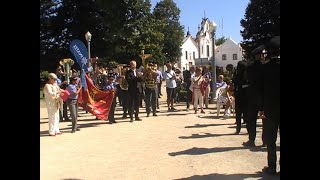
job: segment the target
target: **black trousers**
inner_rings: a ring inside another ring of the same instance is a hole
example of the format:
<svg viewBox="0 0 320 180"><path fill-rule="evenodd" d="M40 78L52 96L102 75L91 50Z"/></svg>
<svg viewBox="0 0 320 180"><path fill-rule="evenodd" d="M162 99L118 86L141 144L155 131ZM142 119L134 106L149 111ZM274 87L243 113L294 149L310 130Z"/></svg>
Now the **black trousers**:
<svg viewBox="0 0 320 180"><path fill-rule="evenodd" d="M158 91L158 95L162 95L161 90L162 81L159 82L161 83L157 83Z"/></svg>
<svg viewBox="0 0 320 180"><path fill-rule="evenodd" d="M156 106L158 95L156 91L156 89L154 89L146 88L145 91L145 95L146 107L146 111L148 115L151 111L151 107L154 114L155 112L156 114Z"/></svg>
<svg viewBox="0 0 320 180"><path fill-rule="evenodd" d="M186 105L188 109L190 106L190 102L192 102L192 91L188 89L190 88L188 86L186 96L187 96L186 99Z"/></svg>
<svg viewBox="0 0 320 180"><path fill-rule="evenodd" d="M109 122L115 122L114 117L115 110L116 104L116 95L113 99L113 101L111 105L108 118Z"/></svg>
<svg viewBox="0 0 320 180"><path fill-rule="evenodd" d="M119 97L121 101L121 105L123 110L123 115L127 115L128 111L128 102L129 96L128 91L124 90L121 90L119 94Z"/></svg>
<svg viewBox="0 0 320 180"><path fill-rule="evenodd" d="M128 110L130 118L133 119L133 114L135 114L135 118L139 117L139 110L140 100L141 94L137 94L139 93L135 94L129 94L128 103Z"/></svg>
<svg viewBox="0 0 320 180"><path fill-rule="evenodd" d="M265 138L267 146L267 151L268 167L275 169L276 169L277 154L276 153L276 144L278 129L280 133L280 113L275 113L277 114L270 116L272 117L268 117L268 114L265 112L267 118L265 120L265 134L266 132ZM280 163L280 160L279 161Z"/></svg>
<svg viewBox="0 0 320 180"><path fill-rule="evenodd" d="M246 122L246 126L249 136L249 141L254 142L255 142L256 136L257 121L258 115L258 101L257 103L258 98L257 91L255 87L249 87L247 88L246 89L247 93L248 105L248 121ZM262 133L262 138L264 141L264 133Z"/></svg>
<svg viewBox="0 0 320 180"><path fill-rule="evenodd" d="M253 142L255 141L256 137L256 131L257 121L258 111L257 109L253 109L249 107L248 110L248 119L246 123L246 127L249 135L249 140Z"/></svg>
<svg viewBox="0 0 320 180"><path fill-rule="evenodd" d="M239 131L241 130L241 119L243 115L244 123L245 121L247 125L248 119L248 106L247 91L244 89L240 89L235 95L235 103L236 121L237 126L236 130Z"/></svg>

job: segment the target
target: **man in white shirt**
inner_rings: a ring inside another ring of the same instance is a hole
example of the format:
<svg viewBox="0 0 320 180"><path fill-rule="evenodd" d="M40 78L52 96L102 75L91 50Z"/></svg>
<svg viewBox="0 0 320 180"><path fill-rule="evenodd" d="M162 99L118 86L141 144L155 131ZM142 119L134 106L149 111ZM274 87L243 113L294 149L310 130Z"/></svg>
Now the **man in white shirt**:
<svg viewBox="0 0 320 180"><path fill-rule="evenodd" d="M174 92L177 85L176 84L176 75L174 71L173 72L172 67L171 63L166 63L167 71L165 71L166 89L167 95L167 99L168 111L173 111L177 110L173 107L174 97Z"/></svg>

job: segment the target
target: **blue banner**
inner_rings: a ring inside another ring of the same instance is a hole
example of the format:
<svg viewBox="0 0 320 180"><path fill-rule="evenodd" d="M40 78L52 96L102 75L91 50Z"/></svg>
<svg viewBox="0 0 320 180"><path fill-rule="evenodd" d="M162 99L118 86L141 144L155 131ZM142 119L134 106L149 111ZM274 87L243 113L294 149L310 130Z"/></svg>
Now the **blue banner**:
<svg viewBox="0 0 320 180"><path fill-rule="evenodd" d="M88 71L88 52L86 47L84 43L80 40L76 39L71 42L69 47L70 49L70 50L76 59L76 60L80 66L82 70L87 73Z"/></svg>

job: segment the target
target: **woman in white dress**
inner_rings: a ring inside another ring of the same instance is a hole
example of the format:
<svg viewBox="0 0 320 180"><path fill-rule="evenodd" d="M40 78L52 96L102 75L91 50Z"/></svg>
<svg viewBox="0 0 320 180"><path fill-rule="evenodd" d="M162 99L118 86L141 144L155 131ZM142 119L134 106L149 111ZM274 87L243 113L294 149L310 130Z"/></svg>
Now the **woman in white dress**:
<svg viewBox="0 0 320 180"><path fill-rule="evenodd" d="M59 129L59 107L60 109L62 99L60 97L61 90L59 86L57 85L56 81L57 77L54 73L50 73L48 76L48 81L44 87L45 100L46 100L48 114L49 122L49 136L53 136L62 134Z"/></svg>

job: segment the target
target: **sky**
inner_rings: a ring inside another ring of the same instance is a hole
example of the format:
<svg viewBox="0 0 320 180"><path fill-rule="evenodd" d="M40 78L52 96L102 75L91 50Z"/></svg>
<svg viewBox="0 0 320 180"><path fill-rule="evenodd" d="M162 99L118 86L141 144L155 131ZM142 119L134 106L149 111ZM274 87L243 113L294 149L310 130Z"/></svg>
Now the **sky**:
<svg viewBox="0 0 320 180"><path fill-rule="evenodd" d="M243 29L240 24L240 19L244 18L245 10L250 0L174 0L177 6L180 10L180 24L185 27L185 35L188 30L188 26L192 37L195 37L198 30L198 26L205 15L210 21L214 21L217 25L216 38L221 38L219 37L225 36L226 38L231 37L236 43L240 43L243 39L239 31ZM160 0L151 0L152 5L152 9Z"/></svg>

